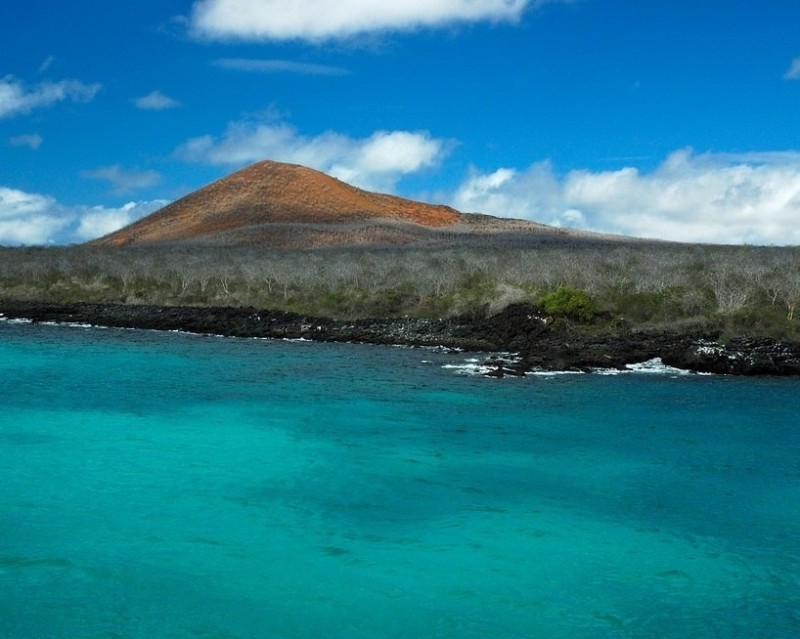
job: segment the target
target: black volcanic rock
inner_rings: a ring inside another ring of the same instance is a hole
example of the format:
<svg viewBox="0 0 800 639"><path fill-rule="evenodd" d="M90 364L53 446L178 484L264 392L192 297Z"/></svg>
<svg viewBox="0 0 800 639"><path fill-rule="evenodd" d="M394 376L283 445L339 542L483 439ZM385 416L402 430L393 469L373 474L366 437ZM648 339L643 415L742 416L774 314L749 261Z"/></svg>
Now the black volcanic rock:
<svg viewBox="0 0 800 639"><path fill-rule="evenodd" d="M800 375L800 345L767 338L735 338L723 346L713 334L682 334L660 331L634 331L623 325L579 325L547 316L539 308L526 304L516 304L489 318L462 317L445 319L394 318L347 321L251 308L146 306L115 304L58 304L0 300L0 314L6 318L24 318L37 322L81 323L113 327L166 330L244 337L299 338L328 341L451 347L472 351L491 351L515 354L489 357L486 364L493 376L517 375L534 369L588 371L607 368L623 369L628 365L659 358L667 365L692 371L739 375Z"/></svg>

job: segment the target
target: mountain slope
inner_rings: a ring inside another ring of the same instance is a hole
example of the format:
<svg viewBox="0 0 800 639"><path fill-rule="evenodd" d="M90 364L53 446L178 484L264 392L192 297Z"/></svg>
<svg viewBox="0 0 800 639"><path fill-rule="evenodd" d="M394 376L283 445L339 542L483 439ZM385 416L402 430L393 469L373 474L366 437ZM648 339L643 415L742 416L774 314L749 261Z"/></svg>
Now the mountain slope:
<svg viewBox="0 0 800 639"><path fill-rule="evenodd" d="M362 225L367 222L440 228L457 223L462 215L450 207L427 204L361 190L307 167L269 161L263 161L236 172L182 198L134 224L97 240L92 244L119 246L137 243L146 244L189 242L236 244L247 241L248 230L254 235L248 239L254 241L268 233L270 225L280 235L286 235L286 225Z"/></svg>
<svg viewBox="0 0 800 639"><path fill-rule="evenodd" d="M180 245L303 249L337 246L371 247L400 245L439 246L534 244L606 239L600 235L552 227L528 221L473 214L463 214L448 206L428 204L356 188L318 171L298 165L264 160L227 176L180 199L127 227L91 242L98 246L169 246Z"/></svg>

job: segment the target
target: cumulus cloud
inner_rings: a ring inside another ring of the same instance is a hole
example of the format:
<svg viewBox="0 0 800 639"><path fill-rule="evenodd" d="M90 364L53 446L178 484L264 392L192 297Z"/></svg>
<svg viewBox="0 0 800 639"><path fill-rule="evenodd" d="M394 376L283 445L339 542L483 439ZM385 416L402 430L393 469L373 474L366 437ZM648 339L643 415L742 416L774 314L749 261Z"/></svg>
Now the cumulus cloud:
<svg viewBox="0 0 800 639"><path fill-rule="evenodd" d="M43 142L43 138L38 134L25 134L23 135L14 136L9 139L9 143L13 146L22 147L27 147L31 149L36 150L40 147Z"/></svg>
<svg viewBox="0 0 800 639"><path fill-rule="evenodd" d="M72 242L84 242L106 235L124 227L166 205L169 201L161 200L139 202L129 202L118 208L110 208L101 206L87 207L79 207L73 210L74 220L71 226L71 231Z"/></svg>
<svg viewBox="0 0 800 639"><path fill-rule="evenodd" d="M16 245L25 244L42 244L47 242L52 234L57 234L67 225L68 221L62 218L56 202L52 198L36 194L31 194L15 189L0 187L0 244Z"/></svg>
<svg viewBox="0 0 800 639"><path fill-rule="evenodd" d="M358 139L334 132L328 132L315 136L304 136L285 123L238 122L230 124L224 135L218 138L209 135L191 139L176 149L176 155L183 160L218 165L239 166L265 159L301 164L315 168L348 182L366 189L392 191L399 178L439 164L448 152L450 145L447 141L431 137L427 132L379 131L366 138Z"/></svg>
<svg viewBox="0 0 800 639"><path fill-rule="evenodd" d="M550 220L561 211L557 195L560 188L551 166L547 161L532 165L527 171L521 172L508 168L502 168L486 175L473 169L451 199L455 207L463 211L488 213L505 217L513 217L540 220Z"/></svg>
<svg viewBox="0 0 800 639"><path fill-rule="evenodd" d="M346 70L338 67L285 60L270 59L224 58L213 61L214 66L225 69L248 72L267 73L290 73L308 75L335 76L348 74Z"/></svg>
<svg viewBox="0 0 800 639"><path fill-rule="evenodd" d="M784 79L795 80L800 79L800 57L793 60L789 68L784 75Z"/></svg>
<svg viewBox="0 0 800 639"><path fill-rule="evenodd" d="M194 3L190 18L191 29L196 36L213 39L280 40L306 39L317 40L346 37L375 31L404 30L445 25L460 22L499 21L517 21L532 0L405 0L401 2L388 2L384 0L199 0ZM534 4L541 4L544 0L534 0Z"/></svg>
<svg viewBox="0 0 800 639"><path fill-rule="evenodd" d="M45 82L29 87L10 75L0 79L0 119L28 113L38 108L46 107L58 102L67 101L82 103L91 101L101 88L101 84L85 84L76 80L65 80L58 82Z"/></svg>
<svg viewBox="0 0 800 639"><path fill-rule="evenodd" d="M161 179L160 174L154 171L126 170L119 165L111 165L81 172L81 177L89 179L101 180L109 183L113 194L123 195L151 187L158 183Z"/></svg>
<svg viewBox="0 0 800 639"><path fill-rule="evenodd" d="M50 196L29 193L16 189L0 187L0 245L36 245L77 243L87 241L114 231L166 205L167 201L130 202L118 208L95 206L64 206Z"/></svg>
<svg viewBox="0 0 800 639"><path fill-rule="evenodd" d="M145 110L164 110L179 107L181 103L175 99L168 96L157 90L156 90L146 95L135 99L134 102L137 108Z"/></svg>
<svg viewBox="0 0 800 639"><path fill-rule="evenodd" d="M537 163L525 170L501 169L489 173L471 172L452 197L452 204L461 210L483 212L501 216L525 218L551 224L604 232L691 242L771 244L800 244L800 153L698 154L684 148L672 154L654 171L646 173L630 166L613 171L574 170L564 175L556 174L549 162Z"/></svg>

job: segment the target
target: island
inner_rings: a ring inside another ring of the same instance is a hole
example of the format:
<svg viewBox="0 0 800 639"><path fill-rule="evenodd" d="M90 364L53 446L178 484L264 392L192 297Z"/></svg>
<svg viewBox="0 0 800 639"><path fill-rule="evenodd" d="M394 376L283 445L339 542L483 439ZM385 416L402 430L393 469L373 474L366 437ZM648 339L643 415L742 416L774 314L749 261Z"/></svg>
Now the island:
<svg viewBox="0 0 800 639"><path fill-rule="evenodd" d="M584 232L514 219L499 218L362 190L306 167L265 160L225 177L108 236L80 246L0 248L0 318L190 332L241 337L264 337L441 347L485 353L487 374L498 377L540 370L587 371L617 369L658 358L666 365L699 372L744 375L800 375L800 326L794 312L800 299L800 248L684 244Z"/></svg>

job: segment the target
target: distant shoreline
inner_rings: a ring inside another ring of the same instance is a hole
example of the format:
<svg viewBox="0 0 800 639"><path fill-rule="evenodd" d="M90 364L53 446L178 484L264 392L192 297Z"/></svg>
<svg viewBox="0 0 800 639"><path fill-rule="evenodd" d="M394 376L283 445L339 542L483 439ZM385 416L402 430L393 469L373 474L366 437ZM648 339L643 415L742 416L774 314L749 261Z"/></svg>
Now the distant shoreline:
<svg viewBox="0 0 800 639"><path fill-rule="evenodd" d="M236 337L299 338L325 342L347 342L415 346L439 346L475 352L515 353L515 358L494 357L486 363L491 376L519 375L532 371L591 371L599 369L624 369L629 366L659 357L668 366L698 372L754 376L761 375L800 375L800 344L768 338L737 337L722 344L714 331L683 334L669 331L635 330L623 326L583 325L543 316L540 310L530 304L515 304L488 318L461 317L438 319L412 318L389 318L342 320L251 308L136 305L96 303L59 303L10 300L0 300L0 314L7 319L27 319L33 322L82 323L97 326L142 329L171 330Z"/></svg>

